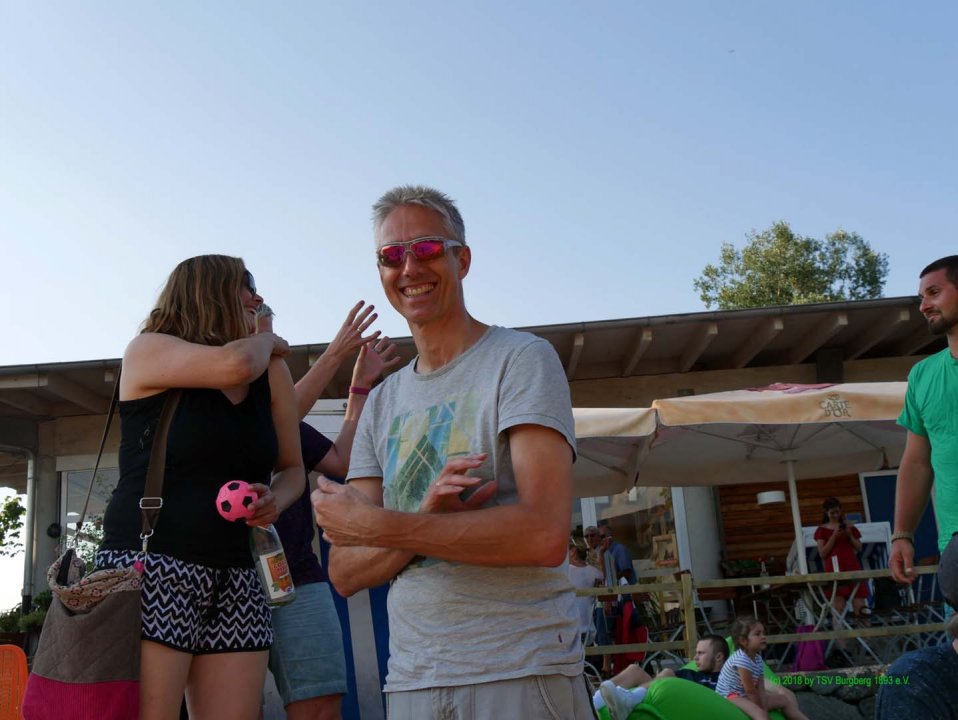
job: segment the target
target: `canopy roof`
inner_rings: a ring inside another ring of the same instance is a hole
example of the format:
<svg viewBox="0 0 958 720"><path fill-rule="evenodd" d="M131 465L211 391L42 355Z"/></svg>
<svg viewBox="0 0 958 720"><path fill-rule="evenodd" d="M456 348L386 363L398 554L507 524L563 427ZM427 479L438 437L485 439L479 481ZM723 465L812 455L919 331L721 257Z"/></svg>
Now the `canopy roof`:
<svg viewBox="0 0 958 720"><path fill-rule="evenodd" d="M574 472L576 496L610 495L633 487L719 485L787 480L785 462L792 462L796 479L824 477L898 466L905 443L906 431L895 422L902 409L907 382L807 385L780 385L654 401L653 408L574 409L579 456Z"/></svg>
<svg viewBox="0 0 958 720"><path fill-rule="evenodd" d="M827 477L899 465L907 432L895 422L902 409L907 382L853 383L814 386L784 385L654 401L659 427L648 457L640 472L639 482L644 485L717 485L786 480L785 462L792 462L796 479Z"/></svg>

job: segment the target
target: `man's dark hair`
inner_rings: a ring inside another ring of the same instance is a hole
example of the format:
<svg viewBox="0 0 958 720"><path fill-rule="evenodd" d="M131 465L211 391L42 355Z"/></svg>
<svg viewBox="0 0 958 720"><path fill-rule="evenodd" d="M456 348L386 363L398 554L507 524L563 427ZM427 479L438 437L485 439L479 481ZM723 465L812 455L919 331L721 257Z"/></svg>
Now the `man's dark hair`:
<svg viewBox="0 0 958 720"><path fill-rule="evenodd" d="M921 272L919 276L920 278L930 273L943 269L946 271L946 276L953 286L958 287L958 255L951 255L939 259L926 266Z"/></svg>
<svg viewBox="0 0 958 720"><path fill-rule="evenodd" d="M706 634L699 639L708 641L711 646L713 654L717 655L721 654L723 658L727 659L729 655L729 650L726 640L722 637L716 634Z"/></svg>

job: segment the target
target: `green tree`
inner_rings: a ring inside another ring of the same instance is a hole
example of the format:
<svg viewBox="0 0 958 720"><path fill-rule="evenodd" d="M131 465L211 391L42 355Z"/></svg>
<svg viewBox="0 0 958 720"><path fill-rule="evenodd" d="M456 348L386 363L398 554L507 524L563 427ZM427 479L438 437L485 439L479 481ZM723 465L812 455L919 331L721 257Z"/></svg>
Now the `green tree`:
<svg viewBox="0 0 958 720"><path fill-rule="evenodd" d="M860 235L839 229L820 240L795 234L786 222L780 221L760 233L753 231L748 234L746 245L740 250L727 241L722 244L718 265L708 264L693 284L707 308L714 306L721 310L755 307L866 299L880 297L888 274L888 257L883 253L876 253Z"/></svg>
<svg viewBox="0 0 958 720"><path fill-rule="evenodd" d="M23 548L20 536L25 509L18 495L7 497L0 509L0 556L11 556L16 554Z"/></svg>

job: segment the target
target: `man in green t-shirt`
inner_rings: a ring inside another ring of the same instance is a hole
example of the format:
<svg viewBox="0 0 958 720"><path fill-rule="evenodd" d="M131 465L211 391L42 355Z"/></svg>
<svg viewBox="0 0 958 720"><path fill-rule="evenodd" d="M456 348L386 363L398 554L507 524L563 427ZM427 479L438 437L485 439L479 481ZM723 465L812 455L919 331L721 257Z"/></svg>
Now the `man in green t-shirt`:
<svg viewBox="0 0 958 720"><path fill-rule="evenodd" d="M921 272L919 290L920 308L933 334L947 336L948 347L916 364L909 374L905 405L897 422L908 430L905 450L900 466L896 491L894 525L890 566L893 577L898 583L911 583L914 579L914 534L928 501L933 482L936 490L935 510L939 531L939 551L943 550L958 528L958 254L934 261Z"/></svg>

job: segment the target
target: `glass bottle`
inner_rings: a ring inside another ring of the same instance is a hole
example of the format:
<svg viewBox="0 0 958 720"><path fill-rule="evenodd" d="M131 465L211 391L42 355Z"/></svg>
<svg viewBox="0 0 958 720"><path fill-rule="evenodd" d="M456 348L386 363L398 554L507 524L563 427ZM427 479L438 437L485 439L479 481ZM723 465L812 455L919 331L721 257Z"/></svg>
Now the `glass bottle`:
<svg viewBox="0 0 958 720"><path fill-rule="evenodd" d="M287 604L295 600L295 590L284 551L277 531L271 523L264 527L250 526L249 541L254 563L269 605L274 606Z"/></svg>

